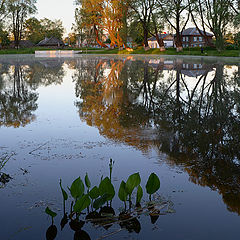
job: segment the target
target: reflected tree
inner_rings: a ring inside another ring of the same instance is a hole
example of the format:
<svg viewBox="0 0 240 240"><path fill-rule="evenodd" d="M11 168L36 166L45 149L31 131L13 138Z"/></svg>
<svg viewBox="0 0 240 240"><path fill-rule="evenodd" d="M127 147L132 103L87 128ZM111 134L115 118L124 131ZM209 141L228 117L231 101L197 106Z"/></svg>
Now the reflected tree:
<svg viewBox="0 0 240 240"><path fill-rule="evenodd" d="M239 66L226 66L222 63L206 63L201 61L191 62L184 60L145 59L144 61L132 60L113 60L95 59L95 67L91 65L89 75L85 72L77 75L76 88L79 94L77 96L82 99L75 104L79 110L80 117L91 126L97 126L101 134L109 138L126 143L144 151L154 148L169 155L169 164L184 166L189 175L192 182L218 191L222 196L229 210L240 214L240 169L239 165L240 153L239 149L240 135L240 89ZM83 65L90 65L86 61Z"/></svg>
<svg viewBox="0 0 240 240"><path fill-rule="evenodd" d="M31 113L37 109L37 105L36 102L39 96L35 93L30 91L27 86L25 80L25 74L24 67L20 65L15 65L12 70L8 74L7 76L9 84L5 89L1 90L0 99L0 124L9 127L11 126L16 127L24 126L26 125L35 119L35 116Z"/></svg>

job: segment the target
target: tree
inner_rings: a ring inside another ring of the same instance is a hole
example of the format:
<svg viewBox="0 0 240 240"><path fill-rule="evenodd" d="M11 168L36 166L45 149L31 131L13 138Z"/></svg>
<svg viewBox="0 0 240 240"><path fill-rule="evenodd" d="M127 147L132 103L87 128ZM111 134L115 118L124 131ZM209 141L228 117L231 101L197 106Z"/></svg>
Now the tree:
<svg viewBox="0 0 240 240"><path fill-rule="evenodd" d="M107 47L103 42L100 37L100 32L106 32L110 39L113 48L116 44L119 48L123 46L123 41L120 33L124 24L123 23L124 13L123 9L123 5L124 1L114 0L77 0L77 4L79 8L75 13L76 24L80 24L80 28L82 29L87 27L89 29L89 33L92 29L95 35L96 41L99 45L103 47Z"/></svg>
<svg viewBox="0 0 240 240"><path fill-rule="evenodd" d="M7 2L7 10L9 13L9 18L11 19L12 23L11 22L12 31L14 38L15 47L19 48L19 43L23 36L24 26L25 21L29 15L36 13L36 9L37 11L35 4L36 4L36 0L10 0L8 1Z"/></svg>
<svg viewBox="0 0 240 240"><path fill-rule="evenodd" d="M218 50L222 50L224 47L224 34L225 36L227 26L232 22L234 15L232 6L234 1L232 0L193 0L193 4L191 10L192 18L197 28L199 29L196 18L197 19L198 19L203 29L205 39L207 39L206 36L206 28L210 29L213 33L215 37L216 41L216 46Z"/></svg>
<svg viewBox="0 0 240 240"><path fill-rule="evenodd" d="M51 37L53 36L59 39L62 39L64 32L64 28L61 20L59 19L53 21L49 19L45 18L43 19L41 19L40 22L42 29L42 33L44 37Z"/></svg>
<svg viewBox="0 0 240 240"><path fill-rule="evenodd" d="M25 22L24 29L25 27L24 36L27 40L29 40L36 44L36 43L40 42L43 38L44 37L42 32L42 28L41 24L39 20L33 17L26 20Z"/></svg>
<svg viewBox="0 0 240 240"><path fill-rule="evenodd" d="M37 43L39 42L46 37L51 37L53 36L59 39L62 39L64 31L64 28L62 24L61 20L56 20L52 21L52 20L46 18L42 19L39 20L33 17L26 20L24 26L24 37L29 40L35 43Z"/></svg>
<svg viewBox="0 0 240 240"><path fill-rule="evenodd" d="M158 5L161 10L163 17L167 22L175 31L176 32L175 43L177 51L182 51L182 45L181 32L183 31L187 24L189 20L190 16L190 14L188 10L191 3L191 0L157 0Z"/></svg>
<svg viewBox="0 0 240 240"><path fill-rule="evenodd" d="M153 8L154 10L155 0L133 0L131 1L130 2L130 7L133 11L140 22L142 26L143 30L143 35L144 47L147 48L149 47L148 42L148 37L150 30L150 26L152 14Z"/></svg>

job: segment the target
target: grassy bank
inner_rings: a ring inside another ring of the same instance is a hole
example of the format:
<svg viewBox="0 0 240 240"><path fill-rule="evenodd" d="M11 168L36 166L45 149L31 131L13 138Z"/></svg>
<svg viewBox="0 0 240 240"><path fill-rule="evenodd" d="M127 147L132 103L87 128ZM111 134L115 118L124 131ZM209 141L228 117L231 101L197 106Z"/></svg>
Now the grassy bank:
<svg viewBox="0 0 240 240"><path fill-rule="evenodd" d="M212 56L233 57L240 57L240 50L226 50L220 51L220 52L215 49L208 48L204 49L204 53L202 55L200 48L190 48L186 49L185 48L183 52L178 52L173 48L166 49L166 51L162 52L159 51L159 49L150 49L146 51L141 47L132 51L113 49L94 49L90 48L86 49L87 48L81 49L75 49L69 48L63 50L75 50L77 51L82 50L82 53L86 54L136 54L157 55L183 55L204 56ZM0 54L34 54L36 50L37 51L46 50L52 50L54 49L44 48L27 48L23 49L18 49L20 50L12 49L4 49L0 50Z"/></svg>
<svg viewBox="0 0 240 240"><path fill-rule="evenodd" d="M95 51L94 50L90 51L88 51L88 53L95 54L99 53L104 54L137 54L156 55L184 55L203 56L213 56L232 57L240 57L240 50L224 50L220 52L215 49L204 49L204 53L202 54L200 48L192 48L184 49L184 51L180 52L176 52L176 50L172 48L166 49L166 51L162 52L159 51L159 49L150 49L146 52L143 48L139 48L130 52L126 50L121 50L115 49L111 50L109 49L103 50L100 52L99 50Z"/></svg>

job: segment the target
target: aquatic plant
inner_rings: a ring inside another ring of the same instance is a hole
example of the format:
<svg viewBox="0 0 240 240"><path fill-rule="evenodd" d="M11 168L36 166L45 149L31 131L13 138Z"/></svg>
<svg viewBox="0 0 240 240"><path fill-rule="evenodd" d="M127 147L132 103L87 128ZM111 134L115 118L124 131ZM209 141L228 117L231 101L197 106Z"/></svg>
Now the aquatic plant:
<svg viewBox="0 0 240 240"><path fill-rule="evenodd" d="M134 232L139 233L141 230L141 225L138 218L141 214L149 215L152 223L156 222L160 214L166 214L174 211L172 208L173 204L171 202L161 198L156 193L160 187L160 181L158 177L155 173L151 173L145 186L146 192L149 196L149 201L143 201L144 192L141 186L141 178L138 172L133 174L128 177L126 182L122 180L117 192L118 193L118 197L124 204L124 208L120 208L120 213L117 215L112 205L112 200L114 199L116 191L114 186L111 181L114 162L110 159L109 167L110 173L110 177L101 178L99 185L91 187L92 185L87 173L86 174L83 182L80 177L73 181L70 188L68 187L71 199L72 198L69 215L66 211L66 203L69 198L68 193L63 188L61 178L60 181L60 187L62 194L64 215L60 223L61 231L68 222L71 229L75 231L74 239L90 239L89 235L81 229L85 224L90 222L95 225L101 226L107 229L114 224L119 224L121 228L119 229L126 229L130 232ZM47 207L46 213L52 217L52 224L49 228L54 234L57 230L53 226L53 218L57 215ZM132 203L132 199L136 199L135 204ZM54 238L48 238L53 240L56 237L53 233L51 236L55 236ZM127 202L129 207L127 210ZM166 208L165 212L162 211ZM82 216L86 215L85 218Z"/></svg>

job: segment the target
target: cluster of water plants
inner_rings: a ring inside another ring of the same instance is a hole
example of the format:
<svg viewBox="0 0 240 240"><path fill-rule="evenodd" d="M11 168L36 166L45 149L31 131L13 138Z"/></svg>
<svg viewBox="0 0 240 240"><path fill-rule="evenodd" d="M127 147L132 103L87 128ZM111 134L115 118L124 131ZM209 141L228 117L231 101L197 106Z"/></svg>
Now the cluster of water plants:
<svg viewBox="0 0 240 240"><path fill-rule="evenodd" d="M5 185L7 183L12 179L9 174L7 174L3 172L2 171L2 170L10 159L14 154L13 153L10 155L6 153L5 153L0 156L0 188L3 188Z"/></svg>
<svg viewBox="0 0 240 240"><path fill-rule="evenodd" d="M141 225L137 218L142 214L148 214L151 218L151 222L155 223L161 214L171 213L175 210L172 209L173 204L169 201L165 200L154 194L160 189L160 181L158 177L155 173L151 173L146 183L145 188L148 195L148 201L143 201L143 189L141 185L141 178L139 173L135 173L129 176L126 182L122 181L116 193L113 183L112 185L112 170L114 162L110 159L109 167L110 171L110 177L101 178L99 185L93 186L92 185L87 173L83 181L79 176L68 188L69 194L63 189L61 178L60 181L60 187L63 198L63 209L64 215L60 224L62 230L68 222L71 229L75 231L74 239L90 239L90 237L82 228L84 224L89 222L95 225L101 226L107 229L114 224L120 225L120 229L116 231L116 233L126 228L129 232L134 232L139 233L141 229ZM47 207L45 211L52 219L52 224L48 229L46 235L47 240L54 240L57 234L57 228L54 224L54 218L57 214L48 207ZM123 203L123 205L120 209L120 213L117 215L112 205L112 201L116 194ZM66 204L70 197L71 199L70 210L68 214L66 211Z"/></svg>

